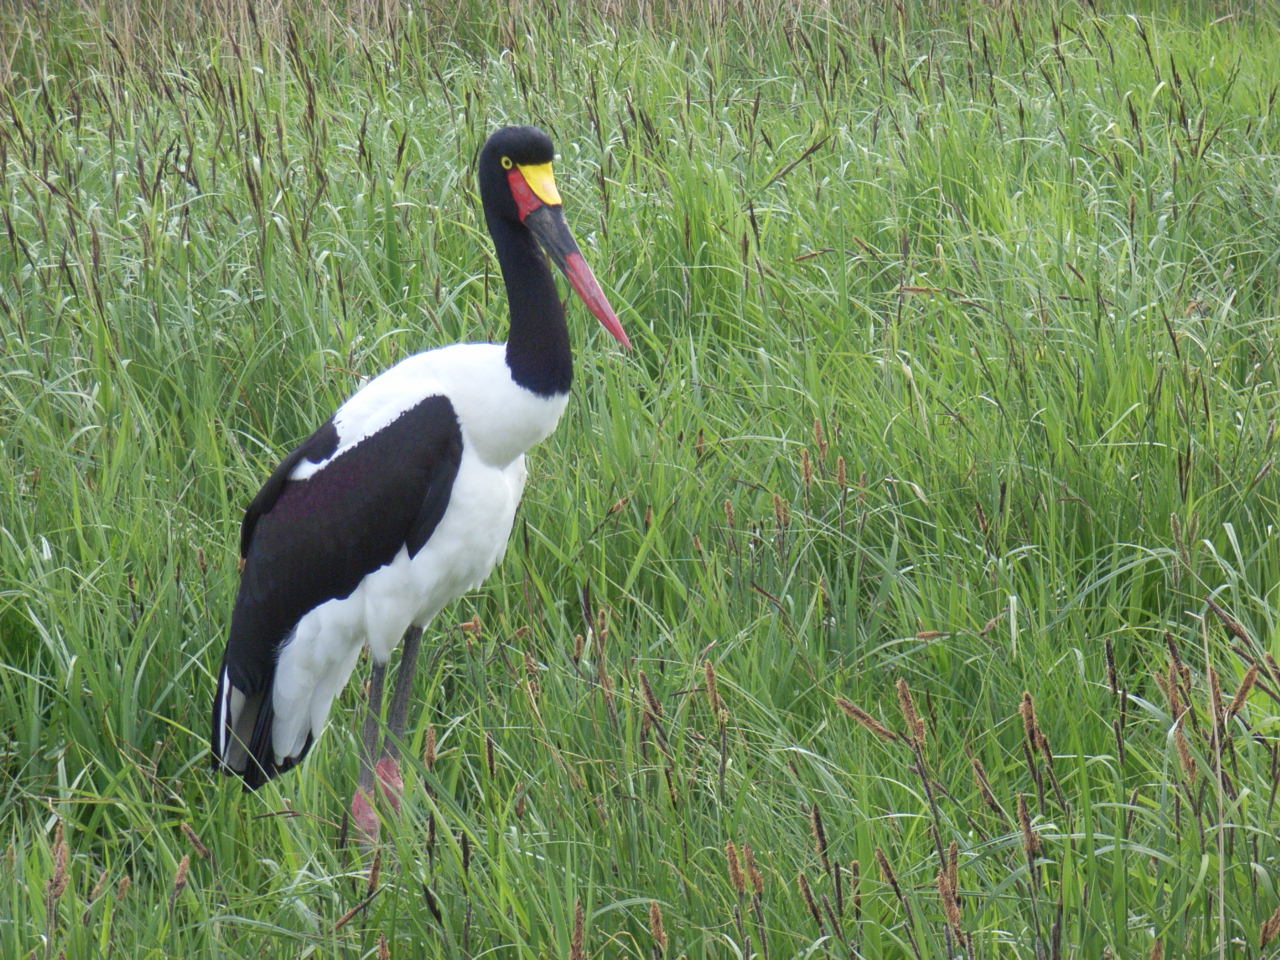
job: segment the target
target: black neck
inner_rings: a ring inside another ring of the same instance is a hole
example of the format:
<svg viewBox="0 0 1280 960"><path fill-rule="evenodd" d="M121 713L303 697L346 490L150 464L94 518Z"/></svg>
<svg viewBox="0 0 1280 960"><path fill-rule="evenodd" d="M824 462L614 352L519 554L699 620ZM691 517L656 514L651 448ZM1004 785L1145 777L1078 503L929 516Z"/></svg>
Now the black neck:
<svg viewBox="0 0 1280 960"><path fill-rule="evenodd" d="M506 361L515 382L535 394L546 397L567 393L572 383L572 359L564 311L547 260L530 232L525 227L495 216L489 225L506 287L510 309L510 333L506 348Z"/></svg>

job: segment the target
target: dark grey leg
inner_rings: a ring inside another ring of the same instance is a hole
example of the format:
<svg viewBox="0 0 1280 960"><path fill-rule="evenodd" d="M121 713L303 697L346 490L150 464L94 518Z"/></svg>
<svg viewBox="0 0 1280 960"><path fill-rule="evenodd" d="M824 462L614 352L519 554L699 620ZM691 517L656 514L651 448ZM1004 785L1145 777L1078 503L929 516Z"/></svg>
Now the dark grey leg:
<svg viewBox="0 0 1280 960"><path fill-rule="evenodd" d="M388 716L388 734L383 747L383 756L398 762L402 737L407 720L408 708L421 647L422 629L411 626L404 635L401 655Z"/></svg>

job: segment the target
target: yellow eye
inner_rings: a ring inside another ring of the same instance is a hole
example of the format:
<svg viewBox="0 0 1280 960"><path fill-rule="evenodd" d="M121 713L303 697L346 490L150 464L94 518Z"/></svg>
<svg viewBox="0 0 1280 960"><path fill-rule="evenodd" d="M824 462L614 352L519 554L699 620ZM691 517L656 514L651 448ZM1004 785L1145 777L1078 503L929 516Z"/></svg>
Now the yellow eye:
<svg viewBox="0 0 1280 960"><path fill-rule="evenodd" d="M513 168L513 163L511 159L504 155L501 159L501 164L504 169L509 170Z"/></svg>

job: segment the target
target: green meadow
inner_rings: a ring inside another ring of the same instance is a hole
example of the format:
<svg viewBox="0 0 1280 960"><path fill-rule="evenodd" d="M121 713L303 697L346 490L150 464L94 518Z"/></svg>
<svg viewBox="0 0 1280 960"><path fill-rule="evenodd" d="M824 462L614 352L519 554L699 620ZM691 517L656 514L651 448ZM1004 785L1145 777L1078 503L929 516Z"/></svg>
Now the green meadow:
<svg viewBox="0 0 1280 960"><path fill-rule="evenodd" d="M1280 557L1277 423L1280 410L1280 18L1269 4L883 4L706 0L665 3L170 3L61 0L0 9L0 955L9 958L857 958L1274 958L1280 946ZM253 795L209 770L209 702L236 587L239 519L273 466L367 379L411 353L457 341L504 339L507 303L475 193L474 157L496 125L529 122L553 134L566 216L637 348L624 354L573 297L567 302L578 367L572 400L558 432L529 455L530 479L506 559L483 588L450 607L427 632L406 748L407 797L376 848L353 841L345 819L357 773L363 662L307 762Z"/></svg>

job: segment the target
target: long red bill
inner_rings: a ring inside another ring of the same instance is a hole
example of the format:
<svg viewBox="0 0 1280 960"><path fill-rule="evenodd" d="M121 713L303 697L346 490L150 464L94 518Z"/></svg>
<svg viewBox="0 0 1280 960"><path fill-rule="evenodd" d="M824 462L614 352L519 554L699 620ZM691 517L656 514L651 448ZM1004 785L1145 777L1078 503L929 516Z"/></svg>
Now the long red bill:
<svg viewBox="0 0 1280 960"><path fill-rule="evenodd" d="M521 203L521 218L550 257L565 274L576 292L608 332L625 348L630 349L630 342L618 318L590 268L583 257L562 215L562 208L557 205L540 204L525 211Z"/></svg>

